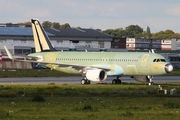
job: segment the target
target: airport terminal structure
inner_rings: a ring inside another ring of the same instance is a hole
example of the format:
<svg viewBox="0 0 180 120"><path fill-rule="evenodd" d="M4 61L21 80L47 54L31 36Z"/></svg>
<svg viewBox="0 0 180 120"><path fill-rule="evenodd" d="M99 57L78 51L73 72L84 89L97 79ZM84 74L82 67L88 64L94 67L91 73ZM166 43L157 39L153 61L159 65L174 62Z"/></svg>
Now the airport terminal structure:
<svg viewBox="0 0 180 120"><path fill-rule="evenodd" d="M103 34L103 33L96 30L90 29L85 29L71 28L59 29L47 28L45 29L47 33L47 34L51 40L51 42L57 50L67 50L75 48L78 49L84 49L95 48L93 49L100 48L111 48L111 45L112 37L106 34ZM32 49L33 51L34 45L34 44L32 32L32 28L30 27L0 27L0 39L1 53L3 53L3 49L2 46L6 45L10 50L11 48L11 52L15 54L27 54L31 52Z"/></svg>
<svg viewBox="0 0 180 120"><path fill-rule="evenodd" d="M111 51L115 50L116 51L123 51L123 49L130 50L147 50L150 48L158 50L180 50L180 39L172 39L168 40L157 39L135 38L115 38L100 31L92 29L74 28L62 28L58 29L52 28L45 28L45 30L55 48L59 50L75 50L73 49L80 51L87 49L90 51L98 51L101 49L105 49ZM33 52L34 46L33 39L32 30L31 26L19 25L17 24L9 26L6 26L6 24L0 24L0 53L4 53L4 48L1 47L5 45L10 49L10 51L14 54L26 54L32 52Z"/></svg>
<svg viewBox="0 0 180 120"><path fill-rule="evenodd" d="M51 42L57 50L70 51L85 51L83 50L92 51L114 51L119 52L128 51L138 51L143 50L148 51L149 48L161 51L157 53L162 53L171 61L173 61L174 66L177 66L177 68L180 68L180 57L178 53L179 53L180 47L180 39L163 40L157 39L156 40L141 38L115 38L100 31L92 29L74 28L62 28L58 29L52 28L45 28L45 30L47 34L51 40ZM25 55L31 53L35 51L33 38L32 29L30 26L26 27L25 25L11 25L10 27L2 24L0 24L0 53L3 54L3 58L6 59L5 53L4 46L8 46L7 47L12 54L19 55ZM27 68L31 68L31 65L25 65L25 63L24 63L17 65L13 65L10 62L8 66L7 64L2 66L4 68L19 68L23 67Z"/></svg>

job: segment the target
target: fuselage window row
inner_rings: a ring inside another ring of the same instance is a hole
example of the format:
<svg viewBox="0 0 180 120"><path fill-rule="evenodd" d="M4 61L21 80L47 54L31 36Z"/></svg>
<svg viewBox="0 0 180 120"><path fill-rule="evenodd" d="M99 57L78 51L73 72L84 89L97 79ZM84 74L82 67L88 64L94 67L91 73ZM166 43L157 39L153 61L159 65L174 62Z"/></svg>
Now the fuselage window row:
<svg viewBox="0 0 180 120"><path fill-rule="evenodd" d="M74 58L56 58L57 61L115 61L128 62L138 62L138 59L90 59L78 58L80 59Z"/></svg>

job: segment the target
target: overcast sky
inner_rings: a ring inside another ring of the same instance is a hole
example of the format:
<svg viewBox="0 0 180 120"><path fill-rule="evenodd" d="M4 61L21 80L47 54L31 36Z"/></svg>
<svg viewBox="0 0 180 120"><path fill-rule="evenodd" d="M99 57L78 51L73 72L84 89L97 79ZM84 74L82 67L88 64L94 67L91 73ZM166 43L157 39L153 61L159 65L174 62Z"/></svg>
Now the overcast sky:
<svg viewBox="0 0 180 120"><path fill-rule="evenodd" d="M149 26L152 33L161 31L162 30L170 29L177 33L180 33L180 0L0 0L0 23L6 23L10 22L14 23L30 21L31 18L38 18L42 24L43 21L59 22L60 24L69 23L73 27L91 28L104 30L107 29L124 28L130 25L138 25L145 30Z"/></svg>

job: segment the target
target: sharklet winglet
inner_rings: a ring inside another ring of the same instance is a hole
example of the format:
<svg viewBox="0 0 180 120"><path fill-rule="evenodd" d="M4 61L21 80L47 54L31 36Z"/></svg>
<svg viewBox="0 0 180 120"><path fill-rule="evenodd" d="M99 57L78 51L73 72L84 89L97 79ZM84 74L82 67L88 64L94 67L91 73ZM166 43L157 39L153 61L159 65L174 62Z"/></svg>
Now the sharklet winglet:
<svg viewBox="0 0 180 120"><path fill-rule="evenodd" d="M6 52L8 56L11 60L15 60L14 59L12 55L9 51L5 45L4 47Z"/></svg>

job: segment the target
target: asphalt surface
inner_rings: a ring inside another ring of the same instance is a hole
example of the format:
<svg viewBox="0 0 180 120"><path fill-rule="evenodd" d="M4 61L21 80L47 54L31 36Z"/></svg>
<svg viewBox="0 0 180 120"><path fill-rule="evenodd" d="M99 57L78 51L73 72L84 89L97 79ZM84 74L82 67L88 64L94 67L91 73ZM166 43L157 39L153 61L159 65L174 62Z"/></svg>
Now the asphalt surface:
<svg viewBox="0 0 180 120"><path fill-rule="evenodd" d="M82 78L81 76L74 76L70 77L34 77L18 78L0 78L0 84L47 84L51 83L60 84L80 84L80 82ZM153 77L153 83L159 82L157 83L161 82L163 83L170 82L180 82L180 76L157 76ZM120 78L122 82L138 82L133 79L129 77L122 77ZM103 82L106 83L111 83L114 78L115 80L115 77L109 77ZM96 84L95 82L91 82L91 84Z"/></svg>

